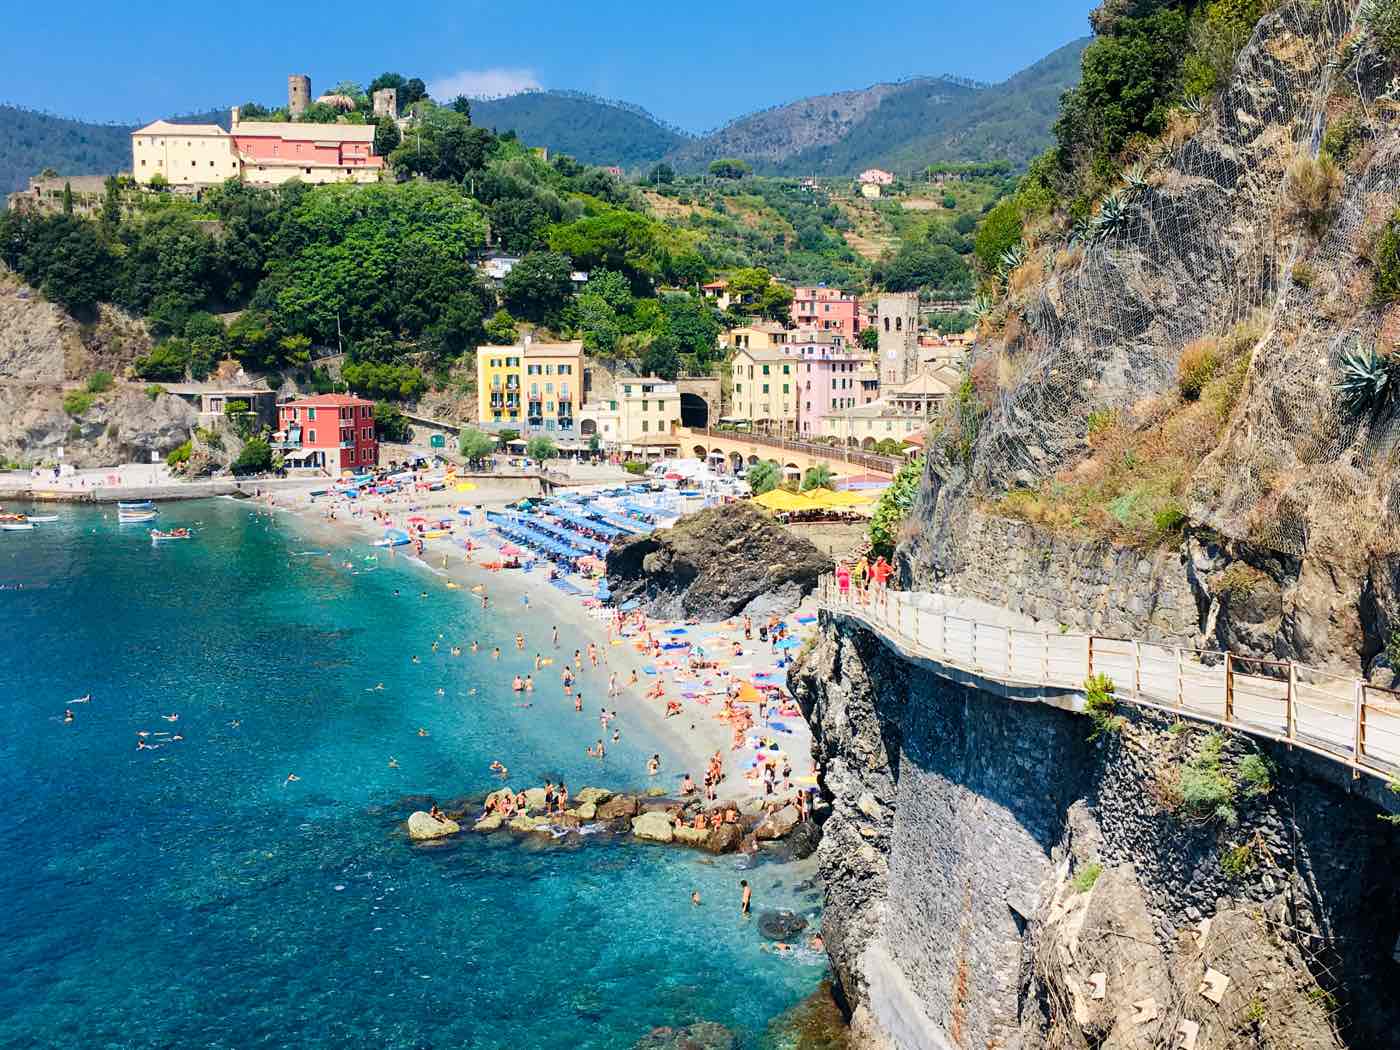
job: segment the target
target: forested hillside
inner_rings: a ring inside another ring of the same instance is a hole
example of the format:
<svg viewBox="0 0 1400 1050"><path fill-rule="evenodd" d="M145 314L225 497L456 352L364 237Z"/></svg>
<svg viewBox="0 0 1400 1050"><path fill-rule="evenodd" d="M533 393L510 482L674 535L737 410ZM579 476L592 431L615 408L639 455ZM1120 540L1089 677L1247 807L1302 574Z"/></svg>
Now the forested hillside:
<svg viewBox="0 0 1400 1050"><path fill-rule="evenodd" d="M30 177L50 167L60 172L91 174L113 173L130 166L130 126L89 123L6 105L0 105L0 194L25 188Z"/></svg>
<svg viewBox="0 0 1400 1050"><path fill-rule="evenodd" d="M498 99L474 100L471 105L474 122L501 132L513 129L522 140L532 145L547 147L551 153L566 153L587 164L633 168L651 164L689 138L678 130L667 127L643 109L568 91L533 91Z"/></svg>

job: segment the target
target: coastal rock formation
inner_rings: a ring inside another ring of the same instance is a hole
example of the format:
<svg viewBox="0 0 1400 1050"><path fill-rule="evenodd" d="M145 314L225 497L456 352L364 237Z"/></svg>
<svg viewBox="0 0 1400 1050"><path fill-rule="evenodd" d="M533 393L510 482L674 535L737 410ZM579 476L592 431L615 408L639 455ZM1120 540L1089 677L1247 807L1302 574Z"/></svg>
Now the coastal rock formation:
<svg viewBox="0 0 1400 1050"><path fill-rule="evenodd" d="M577 803L582 804L597 804L605 802L612 797L613 793L605 789L594 787L584 787L574 796Z"/></svg>
<svg viewBox="0 0 1400 1050"><path fill-rule="evenodd" d="M702 1021L679 1028L667 1027L655 1028L635 1044L634 1050L737 1050L739 1043L734 1033L718 1023Z"/></svg>
<svg viewBox="0 0 1400 1050"><path fill-rule="evenodd" d="M460 832L461 828L457 822L447 818L437 818L424 811L414 811L407 820L407 828L410 838L416 841L422 841L440 839Z"/></svg>
<svg viewBox="0 0 1400 1050"><path fill-rule="evenodd" d="M633 835L640 839L665 843L671 842L675 836L670 814L661 810L654 810L642 814L634 818L631 825Z"/></svg>
<svg viewBox="0 0 1400 1050"><path fill-rule="evenodd" d="M197 419L195 411L182 399L163 393L151 399L142 389L125 386L91 398L91 403L74 416L65 410L63 393L58 388L38 389L0 385L0 457L30 464L57 462L59 448L63 449L63 461L82 468L134 462L149 463L152 453L163 456L187 440Z"/></svg>
<svg viewBox="0 0 1400 1050"><path fill-rule="evenodd" d="M473 826L473 830L484 833L499 830L505 823L504 817L499 813L493 812L487 814L476 821Z"/></svg>
<svg viewBox="0 0 1400 1050"><path fill-rule="evenodd" d="M800 815L795 805L787 805L765 816L754 829L754 837L760 840L773 840L785 837L796 827L800 819Z"/></svg>
<svg viewBox="0 0 1400 1050"><path fill-rule="evenodd" d="M757 617L788 612L813 590L820 575L829 567L829 560L808 541L788 531L750 503L736 503L710 508L680 520L674 527L616 542L609 550L606 563L609 586L616 602L637 601L650 615L680 619L721 620L746 611Z"/></svg>
<svg viewBox="0 0 1400 1050"><path fill-rule="evenodd" d="M100 306L90 324L80 323L0 264L0 383L55 387L65 381L84 379L99 369L107 371L120 380L135 358L150 351L151 342L144 323L107 304Z"/></svg>
<svg viewBox="0 0 1400 1050"><path fill-rule="evenodd" d="M607 821L623 819L630 819L638 814L640 808L638 800L634 796L620 795L612 795L596 805L596 819Z"/></svg>
<svg viewBox="0 0 1400 1050"><path fill-rule="evenodd" d="M743 833L740 825L726 823L710 828L702 847L708 852L715 854L731 853L737 851L742 841Z"/></svg>
<svg viewBox="0 0 1400 1050"><path fill-rule="evenodd" d="M1378 1050L1392 1045L1400 1010L1393 953L1400 930L1400 889L1390 876L1400 862L1400 832L1376 816L1398 801L1375 777L1353 781L1344 767L1314 756L1121 705L1122 726L1095 739L1087 717L1044 703L1010 701L943 679L932 666L904 660L863 627L824 615L818 642L789 679L813 726L822 790L832 806L817 854L826 896L822 932L854 1026L899 1048L996 1046L1008 1050L1149 1049L1182 1045L1179 1032L1191 1031L1196 1050L1248 1047Z"/></svg>

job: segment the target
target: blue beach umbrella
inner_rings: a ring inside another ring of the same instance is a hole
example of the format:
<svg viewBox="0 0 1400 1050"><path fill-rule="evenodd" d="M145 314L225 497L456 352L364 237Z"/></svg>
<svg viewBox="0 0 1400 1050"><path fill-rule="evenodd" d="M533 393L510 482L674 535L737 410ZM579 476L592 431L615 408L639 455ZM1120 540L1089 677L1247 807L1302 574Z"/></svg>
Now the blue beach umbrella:
<svg viewBox="0 0 1400 1050"><path fill-rule="evenodd" d="M781 650L788 650L799 647L802 643L797 639L789 637L779 642L776 647Z"/></svg>

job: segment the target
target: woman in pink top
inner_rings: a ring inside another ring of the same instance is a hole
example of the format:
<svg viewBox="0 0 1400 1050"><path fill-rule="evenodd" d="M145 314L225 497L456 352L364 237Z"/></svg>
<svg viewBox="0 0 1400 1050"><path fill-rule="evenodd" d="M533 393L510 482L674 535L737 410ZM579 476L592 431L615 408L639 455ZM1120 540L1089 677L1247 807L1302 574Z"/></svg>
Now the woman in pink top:
<svg viewBox="0 0 1400 1050"><path fill-rule="evenodd" d="M851 581L851 568L843 561L837 564L835 574L838 585L839 592L842 598L846 598L849 596Z"/></svg>

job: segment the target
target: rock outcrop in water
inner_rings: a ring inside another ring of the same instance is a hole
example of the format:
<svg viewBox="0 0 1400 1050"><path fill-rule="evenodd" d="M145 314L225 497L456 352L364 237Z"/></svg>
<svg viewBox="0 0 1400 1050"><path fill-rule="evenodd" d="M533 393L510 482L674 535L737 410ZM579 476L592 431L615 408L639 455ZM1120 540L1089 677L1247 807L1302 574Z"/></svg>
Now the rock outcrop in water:
<svg viewBox="0 0 1400 1050"><path fill-rule="evenodd" d="M826 894L822 931L858 1036L900 1048L995 1046L1004 1050L1180 1047L1187 1031L1196 1050L1249 1047L1378 1050L1393 1046L1400 1015L1395 949L1400 929L1400 890L1391 874L1400 863L1400 832L1376 816L1396 799L1373 777L1353 782L1345 767L1296 751L1186 725L1120 705L1124 726L1093 741L1088 718L1042 703L1015 702L958 685L898 656L862 627L824 616L819 641L789 679L813 727L823 791L833 806L817 853ZM1214 796L1210 807L1198 802L1204 777Z"/></svg>
<svg viewBox="0 0 1400 1050"><path fill-rule="evenodd" d="M446 817L438 818L425 811L414 811L407 820L407 830L410 838L415 841L429 841L447 837L460 832L461 828L457 822Z"/></svg>
<svg viewBox="0 0 1400 1050"><path fill-rule="evenodd" d="M713 507L682 519L672 528L616 542L608 552L606 563L609 587L617 603L636 600L651 616L719 621L745 611L756 617L789 612L814 589L819 576L829 568L829 559L810 542L790 532L754 506L744 502Z"/></svg>

